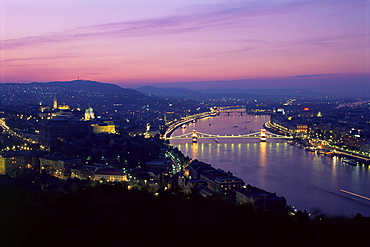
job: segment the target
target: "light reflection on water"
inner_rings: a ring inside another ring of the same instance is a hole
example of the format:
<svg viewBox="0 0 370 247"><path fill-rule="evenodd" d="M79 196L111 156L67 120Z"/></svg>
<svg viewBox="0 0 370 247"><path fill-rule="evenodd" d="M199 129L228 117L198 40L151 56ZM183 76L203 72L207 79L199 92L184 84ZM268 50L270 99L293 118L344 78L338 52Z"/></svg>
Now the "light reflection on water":
<svg viewBox="0 0 370 247"><path fill-rule="evenodd" d="M271 192L276 192L278 196L283 196L288 200L288 204L293 205L300 209L312 212L317 209L328 214L336 214L352 216L358 212L370 217L370 202L344 193L339 190L344 189L370 198L370 169L366 167L344 165L338 157L331 158L313 153L288 145L285 140L275 139L269 139L265 142L261 142L257 139L219 139L219 144L213 139L199 139L197 143L193 143L189 140L174 140L170 142L177 146L186 156L212 164L215 168L220 168L226 171L231 171L234 175L243 179L245 183L253 185ZM172 136L188 133L195 129L201 132L210 134L237 135L260 131L263 123L269 120L269 116L255 116L235 114L230 115L223 114L213 118L202 119L195 123L190 124L186 129L177 129Z"/></svg>

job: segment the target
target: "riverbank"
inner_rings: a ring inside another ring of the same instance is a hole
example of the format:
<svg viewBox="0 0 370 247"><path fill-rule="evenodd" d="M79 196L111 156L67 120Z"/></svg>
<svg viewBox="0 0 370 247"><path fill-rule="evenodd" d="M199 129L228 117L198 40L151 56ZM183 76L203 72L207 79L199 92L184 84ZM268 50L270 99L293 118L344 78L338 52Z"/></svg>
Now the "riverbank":
<svg viewBox="0 0 370 247"><path fill-rule="evenodd" d="M232 173L247 183L267 191L275 192L280 196L284 196L289 204L301 210L307 210L310 214L319 211L329 215L333 214L351 216L360 213L370 217L369 202L364 199L356 198L342 192L341 189L368 197L370 184L368 177L369 168L360 166L350 166L341 162L341 158L337 156L331 157L306 151L302 148L297 148L290 145L284 140L268 138L266 142L260 142L259 138L253 139L219 139L218 144L212 139L199 139L197 143L193 143L189 140L171 140L171 144L178 148L184 155L211 164L217 169L219 168ZM262 125L270 120L270 116L255 116L235 114L222 114L212 118L202 119L195 123L189 123L188 129L195 129L200 132L212 134L229 135L239 135L260 129ZM177 136L186 133L183 129L179 128L172 134ZM239 127L234 127L236 123Z"/></svg>
<svg viewBox="0 0 370 247"><path fill-rule="evenodd" d="M353 159L355 159L354 160L356 164L370 166L370 158L367 156L362 155L353 153L356 151L352 150L344 150L337 147L335 147L328 145L322 144L326 142L322 140L321 140L306 138L308 137L302 138L298 135L297 135L294 140L293 145L303 148L309 151L310 147L314 146L318 149L315 150L322 150L324 149L329 151L324 153L326 153L330 152L331 154L342 158ZM269 121L263 124L264 128L268 130L269 132L277 134L290 135L288 132L285 132L280 129L276 128L274 128L272 123L273 122Z"/></svg>
<svg viewBox="0 0 370 247"><path fill-rule="evenodd" d="M163 139L165 139L170 136L176 129L182 126L198 120L203 118L216 116L216 115L220 114L216 111L208 111L210 112L206 112L189 116L185 117L183 117L180 121L176 121L172 123L167 123L168 125L164 135L163 134Z"/></svg>

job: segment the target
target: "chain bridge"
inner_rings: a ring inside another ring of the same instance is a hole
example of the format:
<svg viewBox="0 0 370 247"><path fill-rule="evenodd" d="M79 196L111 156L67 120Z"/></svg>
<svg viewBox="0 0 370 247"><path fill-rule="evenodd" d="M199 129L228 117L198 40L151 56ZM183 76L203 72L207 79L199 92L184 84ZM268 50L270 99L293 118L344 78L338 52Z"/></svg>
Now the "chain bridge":
<svg viewBox="0 0 370 247"><path fill-rule="evenodd" d="M216 141L221 138L249 138L260 139L260 141L265 141L269 138L276 138L291 139L294 137L290 136L280 135L268 132L264 129L261 129L261 131L253 133L238 135L221 135L204 133L193 130L192 132L176 136L171 136L165 139L168 139L166 140L183 139L192 139L193 142L197 142L198 139L202 139L211 138L216 140Z"/></svg>

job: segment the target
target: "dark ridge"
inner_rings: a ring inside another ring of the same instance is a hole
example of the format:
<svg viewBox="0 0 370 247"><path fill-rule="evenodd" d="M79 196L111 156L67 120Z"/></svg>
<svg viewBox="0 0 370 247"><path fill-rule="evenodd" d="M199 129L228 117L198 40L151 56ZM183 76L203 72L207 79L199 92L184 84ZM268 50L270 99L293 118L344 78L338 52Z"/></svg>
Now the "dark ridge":
<svg viewBox="0 0 370 247"><path fill-rule="evenodd" d="M38 82L34 82L30 83L30 85L53 86L55 86L63 88L70 90L77 91L94 92L98 92L104 94L123 94L127 95L138 94L142 94L136 90L123 88L117 85L108 83L103 83L94 81L84 80L74 80L72 81L55 81L43 83Z"/></svg>

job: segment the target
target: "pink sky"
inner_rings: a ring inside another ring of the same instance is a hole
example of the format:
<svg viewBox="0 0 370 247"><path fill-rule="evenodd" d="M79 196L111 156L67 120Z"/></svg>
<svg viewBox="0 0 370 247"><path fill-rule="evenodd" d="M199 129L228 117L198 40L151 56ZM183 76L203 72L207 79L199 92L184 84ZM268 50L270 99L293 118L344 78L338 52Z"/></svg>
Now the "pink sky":
<svg viewBox="0 0 370 247"><path fill-rule="evenodd" d="M136 1L70 0L1 0L0 5L0 35L1 82L42 82L60 80L72 80L78 77L89 80L114 83L123 86L167 82L203 81L275 78L298 78L302 75L334 74L338 77L350 78L351 76L369 78L370 70L370 1L366 0L270 0L219 1L215 0L189 0Z"/></svg>

